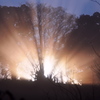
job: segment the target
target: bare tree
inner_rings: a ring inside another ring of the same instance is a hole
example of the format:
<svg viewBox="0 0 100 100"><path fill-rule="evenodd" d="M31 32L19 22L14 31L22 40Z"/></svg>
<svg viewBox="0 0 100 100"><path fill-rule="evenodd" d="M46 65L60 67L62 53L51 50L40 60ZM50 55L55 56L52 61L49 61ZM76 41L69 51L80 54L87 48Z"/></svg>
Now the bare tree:
<svg viewBox="0 0 100 100"><path fill-rule="evenodd" d="M92 49L98 58L94 63L94 66L93 64L92 69L96 74L99 80L100 78L100 65L99 60L100 62L100 57L99 53L98 53L93 45L94 44L91 45Z"/></svg>
<svg viewBox="0 0 100 100"><path fill-rule="evenodd" d="M68 13L61 7L53 8L54 7L49 7L43 4L39 4L35 5L30 5L31 9L32 21L34 37L34 42L36 47L39 63L41 71L42 72L44 64L45 55L48 55L49 52L52 52L56 57L60 56L61 58L61 54L63 56L62 50L65 44L66 39L65 38L67 37L68 33L69 33L74 29L76 24L75 21L75 17L72 15ZM60 59L59 57L58 59Z"/></svg>
<svg viewBox="0 0 100 100"><path fill-rule="evenodd" d="M100 1L99 3L97 0L90 0L98 4L99 5L100 5Z"/></svg>
<svg viewBox="0 0 100 100"><path fill-rule="evenodd" d="M13 71L16 70L16 67L12 67L15 66L17 62L18 63L20 62L19 60L9 59L10 58L17 58L17 55L20 56L20 53L26 57L33 67L32 71L33 70L32 74L30 70L30 75L34 76L34 74L33 72L39 71L41 71L37 73L41 73L44 74L44 60L46 56L51 55L55 56L55 59L57 59L56 66L55 64L53 71L59 62L62 57L63 59L65 48L67 35L75 28L76 28L76 24L75 22L76 18L75 16L68 13L61 7L56 7L56 8L42 4L26 4L28 5L23 5L20 7L1 7L0 10L0 18L3 20L0 20L0 25L1 33L4 32L4 37L9 37L4 41L10 40L8 44L11 46L9 47L11 51L14 51L14 53L10 53L5 50L6 51L1 50L4 54L4 58L5 58L10 62L15 64L12 64L11 73L13 78ZM14 47L16 48L12 48L12 45L16 46ZM5 27L3 26L6 26L6 30L5 32ZM13 55L15 56L13 57L9 57ZM4 42L5 44L8 42ZM31 43L29 42L30 40L31 42ZM30 55L27 54L30 53ZM15 49L17 50L12 50ZM15 54L16 52L16 56Z"/></svg>

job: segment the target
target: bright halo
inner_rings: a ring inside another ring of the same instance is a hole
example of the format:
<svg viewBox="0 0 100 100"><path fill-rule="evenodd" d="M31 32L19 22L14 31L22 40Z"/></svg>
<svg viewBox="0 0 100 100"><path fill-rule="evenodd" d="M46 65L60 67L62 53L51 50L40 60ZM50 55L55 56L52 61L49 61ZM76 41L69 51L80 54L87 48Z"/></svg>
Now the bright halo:
<svg viewBox="0 0 100 100"><path fill-rule="evenodd" d="M44 73L45 77L46 77L51 74L52 71L56 62L55 58L52 56L46 56L44 60Z"/></svg>

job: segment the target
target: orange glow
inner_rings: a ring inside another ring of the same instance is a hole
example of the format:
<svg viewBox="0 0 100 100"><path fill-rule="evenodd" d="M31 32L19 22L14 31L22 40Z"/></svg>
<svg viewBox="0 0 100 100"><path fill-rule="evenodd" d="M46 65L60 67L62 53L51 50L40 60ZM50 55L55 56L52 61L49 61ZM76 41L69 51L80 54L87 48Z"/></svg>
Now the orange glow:
<svg viewBox="0 0 100 100"><path fill-rule="evenodd" d="M46 56L44 59L44 74L46 77L51 74L56 62L55 58L51 55L52 56Z"/></svg>
<svg viewBox="0 0 100 100"><path fill-rule="evenodd" d="M26 10L19 7L15 10L8 10L10 14L6 11L6 13L2 13L3 18L2 19L3 22L0 23L0 51L0 62L2 62L6 64L9 64L9 68L12 74L18 79L25 79L34 81L35 77L36 71L39 71L40 67L40 58L42 63L43 61L44 72L44 76L46 77L50 77L48 76L52 75L52 81L56 78L58 82L62 82L64 83L68 82L72 84L92 83L93 82L92 77L92 72L90 68L89 70L89 66L95 58L88 57L88 51L84 53L84 50L80 50L77 46L76 48L72 50L69 46L69 44L67 47L67 36L69 32L73 29L74 25L72 25L68 22L72 21L74 21L70 23L75 23L75 18L74 18L68 14L67 13L63 16L64 11L59 7L60 10L55 9L51 7L52 8L45 8L47 7L41 8L45 10L40 13L43 13L43 16L39 16L37 12L37 8L36 7L33 11L30 7L31 11L23 11ZM41 23L37 22L39 21L38 17L41 18ZM64 19L59 19L59 18L63 18ZM25 8L28 10L30 9ZM21 9L21 12L17 12L20 11ZM68 32L65 31L68 30ZM56 12L51 12L54 11ZM62 13L60 12L63 11Z"/></svg>

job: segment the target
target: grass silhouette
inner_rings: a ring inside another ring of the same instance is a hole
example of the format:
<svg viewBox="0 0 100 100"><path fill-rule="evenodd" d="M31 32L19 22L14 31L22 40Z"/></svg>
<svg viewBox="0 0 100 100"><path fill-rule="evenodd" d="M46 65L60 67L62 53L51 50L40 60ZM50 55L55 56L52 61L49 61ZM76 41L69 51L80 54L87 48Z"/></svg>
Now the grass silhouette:
<svg viewBox="0 0 100 100"><path fill-rule="evenodd" d="M100 96L99 94L100 86L98 85L87 85L85 84L81 86L80 85L70 84L56 83L50 80L45 78L46 79L41 80L33 81L35 82L24 80L0 80L0 91L1 89L0 96L0 100L5 100L4 98L9 98L7 99L6 100L99 100Z"/></svg>

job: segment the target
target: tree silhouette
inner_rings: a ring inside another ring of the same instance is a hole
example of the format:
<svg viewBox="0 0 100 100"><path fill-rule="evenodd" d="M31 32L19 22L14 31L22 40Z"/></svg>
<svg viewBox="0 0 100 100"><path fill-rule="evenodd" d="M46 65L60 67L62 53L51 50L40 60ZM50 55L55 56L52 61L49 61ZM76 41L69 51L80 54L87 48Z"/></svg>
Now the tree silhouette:
<svg viewBox="0 0 100 100"><path fill-rule="evenodd" d="M99 6L100 4L97 0L96 0L90 0L98 4Z"/></svg>
<svg viewBox="0 0 100 100"><path fill-rule="evenodd" d="M35 6L30 5L32 10L32 12L33 18L32 16L33 23L34 37L35 43L37 50L39 62L40 67L43 67L44 65L43 60L44 62L44 58L46 54L46 52L48 52L50 48L52 48L53 54L58 53L60 51L61 45L65 44L64 38L68 35L67 34L71 32L75 27L75 17L72 15L65 12L63 8L59 7L55 8L51 7L46 7L48 6L41 4L39 4ZM61 57L62 52L61 52L57 55L60 55ZM48 44L51 43L51 44L49 47ZM39 68L42 69L44 68ZM55 56L57 56L56 54ZM37 36L39 37L36 37Z"/></svg>
<svg viewBox="0 0 100 100"><path fill-rule="evenodd" d="M76 22L77 24L77 28L72 31L70 35L69 33L69 37L67 41L68 41L69 46L68 50L70 51L68 51L70 54L72 53L72 55L71 57L73 57L73 56L78 54L80 52L84 53L85 56L90 55L91 55L91 58L89 58L94 60L90 61L92 62L87 65L89 66L93 66L95 70L94 72L96 72L96 69L98 74L99 67L95 67L98 65L96 63L94 66L94 62L97 60L98 61L99 54L100 50L100 46L99 45L100 41L99 36L100 38L100 14L99 12L95 12L94 14L90 16L91 15L82 15L78 18L77 18ZM74 52L73 54L72 52L74 51Z"/></svg>
<svg viewBox="0 0 100 100"><path fill-rule="evenodd" d="M26 57L27 57L29 61L32 65L34 71L34 68L36 68L34 72L41 70L38 72L43 74L44 66L44 60L46 55L49 55L49 52L55 56L58 60L57 62L58 64L60 60L64 55L65 48L64 50L64 48L67 36L72 30L76 28L75 18L76 17L68 13L61 7L54 8L54 7L43 5L45 4L36 4L38 5L32 4L26 4L28 5L23 5L19 7L0 7L0 18L3 20L0 20L0 29L1 29L0 33L4 38L1 39L6 42L3 43L7 44L6 40L10 41L9 42L8 44L10 49L8 54L6 50L5 51L1 50L4 59L6 58L11 64L12 66L16 66L14 65L20 62L20 61L17 56L21 56L19 55L22 54ZM14 74L14 70L16 70L16 67L11 67L12 78ZM12 55L15 55L16 61L14 58ZM7 46L3 47L3 44L1 48L7 48L5 47ZM15 45L13 49L11 45ZM11 53L14 52L12 51L16 52L16 56L15 53ZM16 49L16 51L14 51L14 49ZM30 71L30 74L31 76L31 72ZM30 55L27 54L31 53L30 54ZM34 73L32 73L32 74L36 74ZM3 35L1 34L4 33ZM16 44L17 42L17 46ZM9 58L10 56L10 60Z"/></svg>

